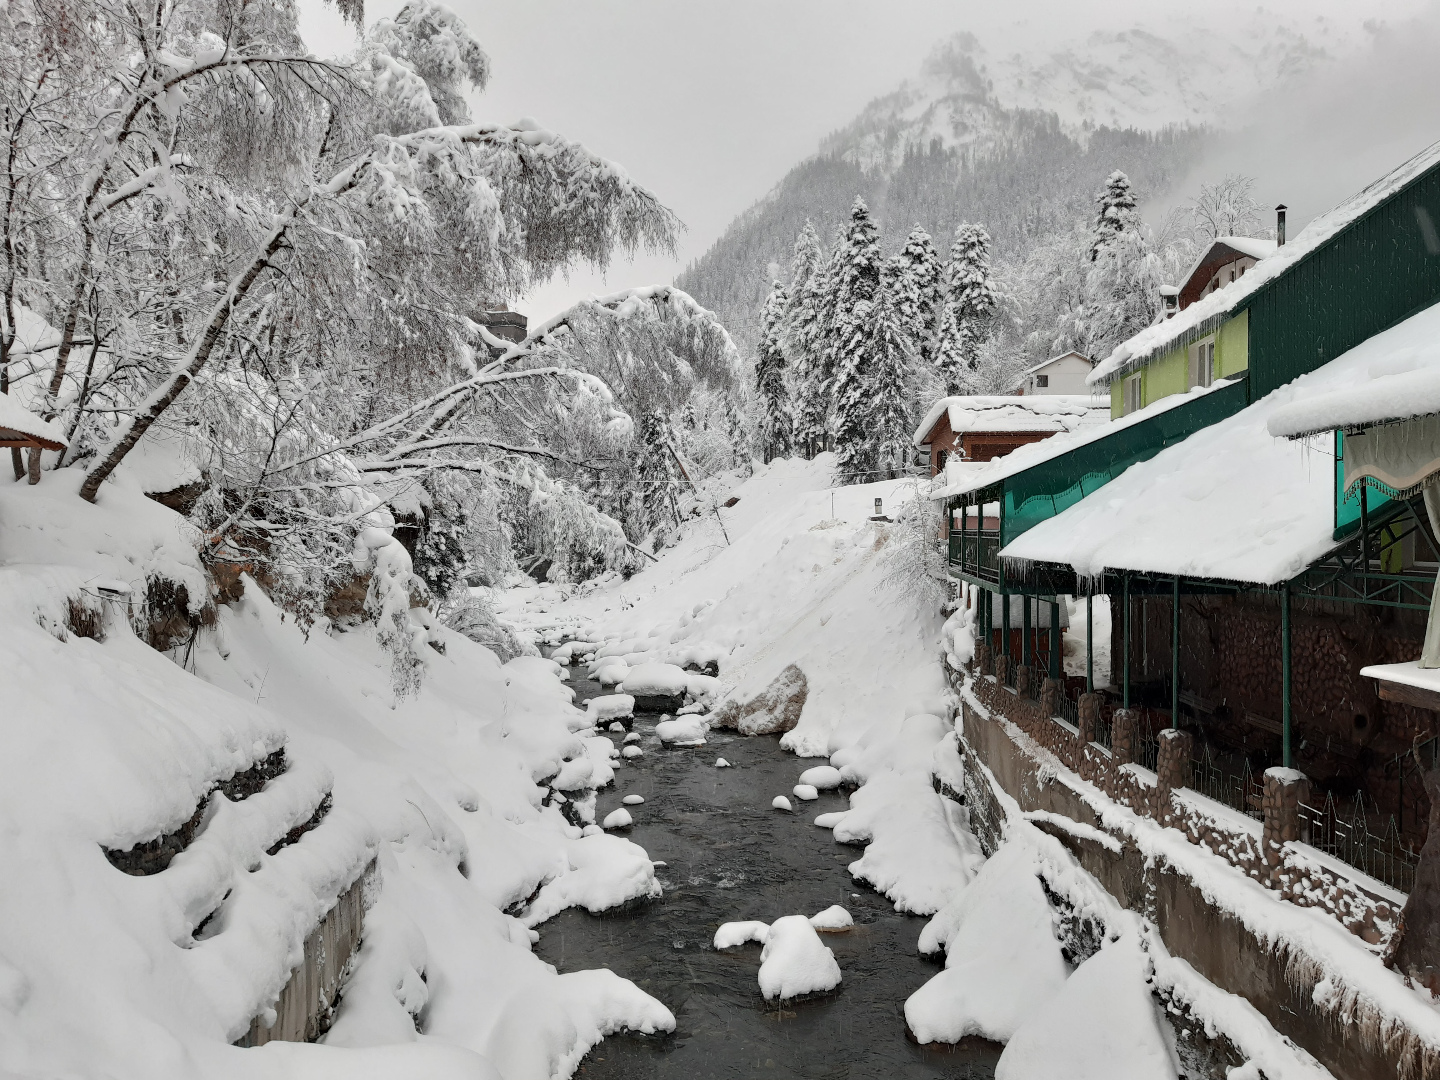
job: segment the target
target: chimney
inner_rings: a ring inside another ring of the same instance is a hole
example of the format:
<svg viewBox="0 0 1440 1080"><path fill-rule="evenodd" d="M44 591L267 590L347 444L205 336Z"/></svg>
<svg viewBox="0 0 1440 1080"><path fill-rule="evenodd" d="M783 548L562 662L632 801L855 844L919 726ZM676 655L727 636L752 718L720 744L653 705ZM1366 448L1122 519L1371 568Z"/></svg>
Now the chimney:
<svg viewBox="0 0 1440 1080"><path fill-rule="evenodd" d="M1276 208L1276 239L1277 247L1285 245L1286 239L1286 214L1287 208L1285 204L1279 204Z"/></svg>
<svg viewBox="0 0 1440 1080"><path fill-rule="evenodd" d="M1159 292L1162 304L1163 315L1167 319L1174 316L1179 309L1179 288L1167 285L1160 287Z"/></svg>

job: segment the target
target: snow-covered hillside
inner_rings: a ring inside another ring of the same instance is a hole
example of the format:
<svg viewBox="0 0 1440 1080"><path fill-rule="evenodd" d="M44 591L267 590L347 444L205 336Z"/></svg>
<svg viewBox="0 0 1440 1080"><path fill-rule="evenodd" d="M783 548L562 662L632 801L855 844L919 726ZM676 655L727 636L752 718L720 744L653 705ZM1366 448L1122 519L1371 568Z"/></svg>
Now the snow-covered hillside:
<svg viewBox="0 0 1440 1080"><path fill-rule="evenodd" d="M942 618L933 593L928 603L900 584L896 572L907 530L889 521L873 521L876 499L889 518L906 508L917 487L913 478L832 489L834 455L824 453L812 461L782 460L756 467L753 477L714 492L738 501L692 522L677 545L635 577L572 595L568 587L546 584L512 590L502 614L542 640L584 639L594 651L621 657L620 664L715 662L719 685L710 693L712 722L725 715L727 702L738 706L794 692L793 667L803 673L802 707L780 744L802 757L828 757L847 782L862 785L845 813L824 821L840 841L869 843L850 873L887 895L900 910L930 914L969 879L979 861L978 846L964 827L963 812L932 791L931 770L943 749L952 705L941 665Z"/></svg>
<svg viewBox="0 0 1440 1080"><path fill-rule="evenodd" d="M188 523L118 477L92 506L76 497L79 471L55 470L39 486L0 481L0 662L5 673L0 739L0 1072L8 1076L219 1077L397 1076L533 1078L570 1075L585 1050L614 1029L667 1030L675 1023L666 1007L608 970L558 975L530 953L536 919L571 903L599 909L659 891L648 856L636 844L567 822L556 805L561 786L581 809L614 772L609 741L574 734L587 726L551 663L531 656L503 665L486 649L443 629L418 698L394 703L388 661L369 623L344 633L322 622L302 629L247 578L240 600L214 608ZM263 1027L311 932L340 895L363 878L368 905L362 943L334 1025L319 1046L279 1042L248 1050L232 1047L260 1016ZM162 592L183 584L203 626L165 656L136 638L154 619ZM167 847L143 877L122 857Z"/></svg>

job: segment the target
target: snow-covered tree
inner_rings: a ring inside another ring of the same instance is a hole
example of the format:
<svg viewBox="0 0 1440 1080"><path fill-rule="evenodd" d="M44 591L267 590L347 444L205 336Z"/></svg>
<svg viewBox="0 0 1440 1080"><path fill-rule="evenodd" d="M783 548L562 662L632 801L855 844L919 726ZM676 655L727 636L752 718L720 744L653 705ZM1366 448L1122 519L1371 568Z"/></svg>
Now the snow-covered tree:
<svg viewBox="0 0 1440 1080"><path fill-rule="evenodd" d="M898 255L899 271L895 278L893 288L897 305L909 329L917 364L932 369L936 367L937 333L945 293L944 272L930 236L921 226L915 225Z"/></svg>
<svg viewBox="0 0 1440 1080"><path fill-rule="evenodd" d="M1107 177L1104 188L1096 199L1097 211L1092 228L1092 239L1089 257L1092 262L1096 261L1101 250L1111 241L1123 233L1138 227L1139 221L1137 200L1128 177L1124 172L1117 169Z"/></svg>
<svg viewBox="0 0 1440 1080"><path fill-rule="evenodd" d="M791 361L794 420L793 442L797 450L813 456L823 444L829 408L829 396L826 376L825 339L828 284L827 264L812 222L808 221L796 239L791 268L786 317L786 348Z"/></svg>
<svg viewBox="0 0 1440 1080"><path fill-rule="evenodd" d="M600 508L604 473L634 468L634 415L674 414L694 393L741 394L733 344L713 316L676 288L645 288L579 304L515 344L498 341L471 315L582 263L604 268L614 251L672 248L677 219L620 167L529 121L512 126L471 123L465 97L485 84L490 62L458 16L433 0L411 0L366 34L349 59L317 61L299 39L293 0L237 6L225 0L14 0L0 7L0 122L7 147L0 204L0 387L68 432L69 450L30 457L32 483L48 468L76 468L82 497L104 501L107 481L142 441L164 434L199 467L209 485L190 513L208 551L251 562L276 598L306 619L353 574L453 588L470 566L503 563L512 541L551 556L562 574L584 574L628 556L621 526ZM382 511L416 526L410 548L391 537L354 563L356 536ZM375 619L393 621L401 602L381 580L371 606ZM376 623L397 659L413 671L414 648ZM359 23L358 0L342 0L342 13ZM430 617L405 603L412 628ZM45 328L21 340L18 325Z"/></svg>
<svg viewBox="0 0 1440 1080"><path fill-rule="evenodd" d="M941 316L936 362L947 393L967 393L979 363L980 347L989 338L990 322L998 301L998 293L992 277L988 234L982 226L966 222L957 227L948 263L945 268L945 301Z"/></svg>
<svg viewBox="0 0 1440 1080"><path fill-rule="evenodd" d="M787 382L787 364L784 345L787 299L785 286L776 280L761 312L762 323L755 369L755 385L760 421L760 448L765 462L787 455L791 452L792 436L791 402Z"/></svg>
<svg viewBox="0 0 1440 1080"><path fill-rule="evenodd" d="M910 451L911 418L909 414L906 375L913 349L908 327L890 285L902 272L898 263L892 259L871 299L861 300L848 324L852 336L842 345L837 370L834 427L839 482L844 483L864 482L882 471L891 475L903 468Z"/></svg>
<svg viewBox="0 0 1440 1080"><path fill-rule="evenodd" d="M892 477L904 470L913 450L911 439L914 425L910 407L908 374L916 351L914 319L905 312L900 299L910 269L905 260L898 256L887 261L881 283L871 307L867 350L870 356L869 382L871 389L871 433L874 467Z"/></svg>
<svg viewBox="0 0 1440 1080"><path fill-rule="evenodd" d="M1118 345L1154 322L1159 313L1159 289L1164 282L1160 275L1160 262L1151 246L1148 228L1136 219L1133 225L1120 231L1101 248L1086 278L1085 303L1087 315L1085 333L1087 355L1104 358Z"/></svg>
<svg viewBox="0 0 1440 1080"><path fill-rule="evenodd" d="M1264 208L1250 196L1254 181L1250 176L1231 174L1216 184L1202 185L1198 196L1185 207L1195 239L1203 243L1221 236L1260 236L1265 229Z"/></svg>
<svg viewBox="0 0 1440 1080"><path fill-rule="evenodd" d="M867 392L868 357L866 351L872 303L880 286L882 258L879 243L879 232L862 197L855 198L850 218L832 255L827 276L825 354L830 376L830 396L834 417L830 428L836 451L844 461L853 462L857 453L863 455L869 452L855 440L866 440L863 397ZM854 470L842 464L842 475L854 475Z"/></svg>

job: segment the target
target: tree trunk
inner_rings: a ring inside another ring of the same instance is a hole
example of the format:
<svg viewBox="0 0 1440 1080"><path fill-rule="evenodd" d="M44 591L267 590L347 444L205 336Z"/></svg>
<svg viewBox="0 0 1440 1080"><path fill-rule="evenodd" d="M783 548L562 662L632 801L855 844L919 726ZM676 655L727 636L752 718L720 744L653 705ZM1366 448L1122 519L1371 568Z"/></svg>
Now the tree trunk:
<svg viewBox="0 0 1440 1080"><path fill-rule="evenodd" d="M1401 915L1401 922L1389 960L1390 966L1435 993L1440 995L1440 766L1426 771L1424 783L1430 802L1429 828L1427 838L1421 853L1414 884Z"/></svg>

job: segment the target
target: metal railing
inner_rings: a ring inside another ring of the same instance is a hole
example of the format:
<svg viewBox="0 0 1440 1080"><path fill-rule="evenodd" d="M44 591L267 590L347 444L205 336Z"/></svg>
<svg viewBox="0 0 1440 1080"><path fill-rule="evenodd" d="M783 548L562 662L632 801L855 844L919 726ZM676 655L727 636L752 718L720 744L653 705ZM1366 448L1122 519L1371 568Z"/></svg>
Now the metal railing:
<svg viewBox="0 0 1440 1080"><path fill-rule="evenodd" d="M1379 833L1372 831L1363 804L1358 797L1348 812L1328 794L1319 807L1302 803L1299 808L1302 841L1408 894L1413 887L1419 857L1403 843L1395 817L1391 815Z"/></svg>
<svg viewBox="0 0 1440 1080"><path fill-rule="evenodd" d="M999 561L1000 537L998 531L984 531L980 532L955 530L949 534L949 562L963 572L999 584Z"/></svg>
<svg viewBox="0 0 1440 1080"><path fill-rule="evenodd" d="M1113 749L1112 736L1112 723L1101 717L1097 717L1094 726L1094 737L1092 741L1102 746L1108 750Z"/></svg>
<svg viewBox="0 0 1440 1080"><path fill-rule="evenodd" d="M1133 759L1135 763L1153 771L1157 771L1159 742L1157 736L1147 729L1137 729L1134 738L1135 743Z"/></svg>
<svg viewBox="0 0 1440 1080"><path fill-rule="evenodd" d="M1191 759L1189 787L1215 801L1253 817L1259 817L1263 806L1263 779L1252 771L1246 761L1238 772L1215 760L1207 747L1202 755Z"/></svg>

